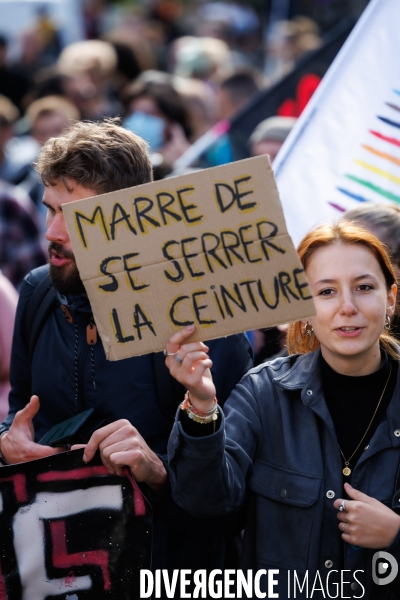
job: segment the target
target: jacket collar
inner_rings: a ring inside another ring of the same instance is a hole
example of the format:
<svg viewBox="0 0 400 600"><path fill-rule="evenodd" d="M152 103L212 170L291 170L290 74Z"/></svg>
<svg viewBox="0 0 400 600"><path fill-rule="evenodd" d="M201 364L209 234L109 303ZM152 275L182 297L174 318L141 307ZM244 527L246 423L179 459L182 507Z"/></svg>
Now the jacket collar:
<svg viewBox="0 0 400 600"><path fill-rule="evenodd" d="M319 347L316 351L308 354L300 355L290 369L283 374L274 378L274 383L280 387L287 390L304 389L317 372L319 373L319 364L321 351Z"/></svg>
<svg viewBox="0 0 400 600"><path fill-rule="evenodd" d="M91 313L92 311L87 294L71 295L65 296L56 291L58 299L61 304L65 306L72 312L80 312Z"/></svg>
<svg viewBox="0 0 400 600"><path fill-rule="evenodd" d="M387 412L387 416L389 431L388 431L391 442L394 447L400 447L400 363L399 365L396 386L390 403Z"/></svg>
<svg viewBox="0 0 400 600"><path fill-rule="evenodd" d="M273 381L277 386L287 390L302 390L301 397L303 403L309 406L322 417L326 418L329 412L324 401L321 406L322 394L322 384L320 366L320 358L321 352L319 347L315 352L299 356L292 367L283 374L274 378ZM390 442L393 447L400 447L400 364L399 367L396 386L387 411L387 419L388 431Z"/></svg>

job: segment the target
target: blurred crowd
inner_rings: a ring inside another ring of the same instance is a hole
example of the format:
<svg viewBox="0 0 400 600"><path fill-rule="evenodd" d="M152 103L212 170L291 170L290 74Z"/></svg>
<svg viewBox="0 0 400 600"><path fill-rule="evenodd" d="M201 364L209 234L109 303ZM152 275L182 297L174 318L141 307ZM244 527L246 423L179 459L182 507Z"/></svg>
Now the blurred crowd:
<svg viewBox="0 0 400 600"><path fill-rule="evenodd" d="M116 3L105 0L83 0L70 5L79 8L85 38L65 46L60 28L47 3L39 4L31 23L18 34L19 55L9 51L15 46L14 35L0 26L0 268L3 274L0 284L0 302L1 320L11 324L19 286L27 271L46 262L45 215L41 202L43 187L35 171L34 165L39 149L49 138L57 136L71 123L79 119L96 120L119 117L123 126L145 138L151 150L155 180L175 174L177 161L198 140L218 122L230 119L245 107L254 95L274 84L291 71L305 54L321 46L321 28L331 26L354 4L367 4L363 2L316 1L291 3L305 11L284 20L273 19L273 2L267 3L270 13L261 2L154 0ZM268 153L272 162L297 119L289 117L273 117L262 121L248 139L249 157ZM282 331L275 329L253 333L252 339L258 363L283 349L284 337ZM202 168L220 165L234 160L228 137L222 134L191 167ZM0 379L7 382L7 344L0 340L1 354ZM9 328L0 323L0 338L10 336Z"/></svg>

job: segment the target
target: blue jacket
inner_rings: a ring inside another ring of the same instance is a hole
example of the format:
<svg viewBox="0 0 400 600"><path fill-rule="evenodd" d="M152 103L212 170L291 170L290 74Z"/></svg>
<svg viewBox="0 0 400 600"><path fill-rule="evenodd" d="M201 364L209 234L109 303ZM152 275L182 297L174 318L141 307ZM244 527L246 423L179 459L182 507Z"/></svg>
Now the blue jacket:
<svg viewBox="0 0 400 600"><path fill-rule="evenodd" d="M238 510L245 500L246 490L250 488L242 561L242 569L279 569L279 586L274 588L281 598L327 598L327 577L331 597L399 599L398 579L387 586L372 585L372 558L374 551L350 546L341 540L334 500L344 496L341 458L333 424L323 396L319 362L320 351L311 354L281 358L252 369L238 384L225 405L220 428L215 434L204 437L190 437L184 432L178 416L169 441L170 474L174 498L178 504L198 516L223 514ZM399 379L384 421L379 424L369 444L353 471L351 485L391 507L394 500L396 479L400 457L400 384ZM308 571L308 595L293 591L294 571L301 584ZM333 584L340 569L349 569L342 577L347 582L337 597ZM400 534L388 550L400 563ZM318 570L325 592L311 591ZM290 596L288 592L288 576L291 581ZM342 566L342 549L344 545L344 566ZM261 579L267 592L266 578Z"/></svg>
<svg viewBox="0 0 400 600"><path fill-rule="evenodd" d="M25 406L33 393L39 396L41 408L34 420L35 437L38 441L50 427L88 408L95 407L97 414L111 422L124 418L131 422L153 450L161 455L166 454L167 444L177 407L183 399L185 390L170 376L162 353L152 354L112 362L107 360L100 339L93 348L93 362L90 347L86 340L86 329L92 315L87 296L62 297L54 306L43 326L30 361L25 321L25 314L34 289L46 274L47 266L31 271L22 284L17 312L12 352L11 375L10 412L4 423L10 424L16 412ZM210 534L206 542L204 526L173 504L167 488L153 503L154 513L154 568L178 568L187 561L201 559L201 543L215 545ZM226 398L239 379L252 365L252 352L245 334L241 334L208 342L220 393ZM61 309L61 303L67 306L75 322L68 322ZM76 380L78 384L78 397L76 398ZM75 362L75 343L77 360ZM220 539L220 532L215 530Z"/></svg>

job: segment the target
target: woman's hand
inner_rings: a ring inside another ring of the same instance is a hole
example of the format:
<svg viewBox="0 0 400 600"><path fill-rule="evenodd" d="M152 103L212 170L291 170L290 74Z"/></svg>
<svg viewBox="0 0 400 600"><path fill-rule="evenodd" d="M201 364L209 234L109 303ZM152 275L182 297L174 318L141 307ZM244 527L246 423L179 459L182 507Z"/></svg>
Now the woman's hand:
<svg viewBox="0 0 400 600"><path fill-rule="evenodd" d="M398 533L400 526L400 516L384 504L373 498L353 488L350 484L346 483L344 486L347 494L353 500L344 500L345 504L345 510L337 514L342 539L348 543L357 546L372 549L384 549L391 545ZM343 500L340 498L334 502L334 507L338 509Z"/></svg>
<svg viewBox="0 0 400 600"><path fill-rule="evenodd" d="M210 371L212 363L207 353L209 348L202 342L195 342L184 344L185 339L192 335L195 329L192 324L184 329L172 335L169 339L166 346L167 357L166 358L166 364L172 376L180 382L189 391L191 404L196 408L203 411L207 411L214 407L215 388Z"/></svg>

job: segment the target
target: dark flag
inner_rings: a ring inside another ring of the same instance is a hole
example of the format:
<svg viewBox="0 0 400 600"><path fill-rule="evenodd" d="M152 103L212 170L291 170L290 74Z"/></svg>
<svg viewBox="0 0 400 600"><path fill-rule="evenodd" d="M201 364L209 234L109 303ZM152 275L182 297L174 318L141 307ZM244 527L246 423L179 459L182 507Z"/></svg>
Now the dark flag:
<svg viewBox="0 0 400 600"><path fill-rule="evenodd" d="M276 115L298 117L302 111L351 31L355 23L354 19L349 17L343 20L326 35L322 47L304 57L298 64L294 70L272 87L258 92L240 112L233 117L228 133L232 149L234 160L240 160L250 156L248 141L251 134L259 123L266 118Z"/></svg>
<svg viewBox="0 0 400 600"><path fill-rule="evenodd" d="M87 465L82 462L82 450L76 450L34 461L0 468L0 600L55 600L61 598L71 600L131 600L139 598L140 568L150 568L151 540L151 524L150 509L128 468L123 477L110 475L101 462L99 454Z"/></svg>

